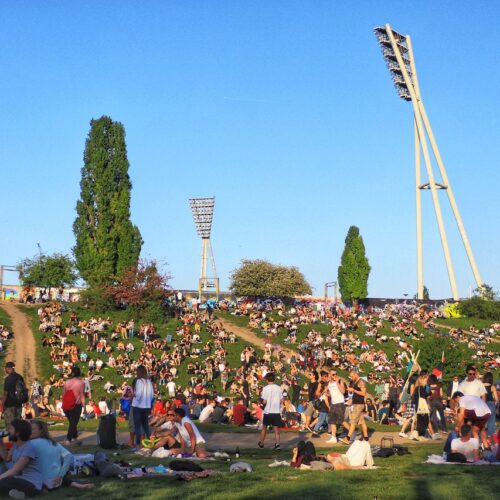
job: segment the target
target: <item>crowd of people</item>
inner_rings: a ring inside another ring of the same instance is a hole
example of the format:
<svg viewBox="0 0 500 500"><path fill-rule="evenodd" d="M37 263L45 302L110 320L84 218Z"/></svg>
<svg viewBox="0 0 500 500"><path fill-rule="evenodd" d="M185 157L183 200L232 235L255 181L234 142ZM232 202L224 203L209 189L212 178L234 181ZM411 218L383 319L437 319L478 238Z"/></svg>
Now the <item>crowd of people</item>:
<svg viewBox="0 0 500 500"><path fill-rule="evenodd" d="M26 442L27 430L18 422L41 417L68 419L66 447L78 444L78 421L113 414L128 421L131 448L167 449L172 452L207 457L203 437L196 423L246 425L261 431L257 445L264 448L268 429L273 429L275 450L280 448L280 429L286 427L308 432L313 439L328 432L328 443L354 444L358 435L362 441L369 441L368 422L401 426L400 436L421 440L443 437L453 423L454 430L448 436L450 457L456 457L470 440L478 447L472 459L478 458L493 446L499 398L492 372L500 366L500 359L492 344L500 325L474 331L450 330L449 337L468 346L470 357L465 380L457 372L446 385L439 371L430 373L420 369L414 358L414 349L425 335L432 334L440 310L404 304L370 310L297 304L289 308L280 302L236 304L232 309L234 315L248 317L248 326L259 330L266 342L263 351L244 344L209 311L180 304L177 309L179 325L171 335L160 335L153 323L138 324L132 319L114 324L109 318L80 318L77 312L66 312L58 302L42 304L38 311L41 346L48 350L55 371L42 384L36 379L26 391L26 397L20 398L20 377L12 362L7 363L1 410L10 431ZM41 483L37 480L32 486L38 491ZM17 489L11 481L5 488ZM12 477L0 477L0 490L2 481ZM235 352L240 362L233 362Z"/></svg>

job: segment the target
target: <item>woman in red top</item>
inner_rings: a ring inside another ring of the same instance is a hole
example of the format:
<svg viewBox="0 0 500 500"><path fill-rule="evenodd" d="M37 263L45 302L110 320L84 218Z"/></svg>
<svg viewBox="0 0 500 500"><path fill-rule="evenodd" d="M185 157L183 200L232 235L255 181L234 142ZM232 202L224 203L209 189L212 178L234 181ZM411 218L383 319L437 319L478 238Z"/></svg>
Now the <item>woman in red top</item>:
<svg viewBox="0 0 500 500"><path fill-rule="evenodd" d="M80 378L81 376L80 368L76 366L73 366L70 377L64 384L63 389L63 410L68 420L69 424L65 445L78 444L77 436L78 437L77 427L85 402L85 396L84 392L85 388L85 382ZM70 391L73 393L74 397L70 395L64 396ZM65 401L68 402L65 409Z"/></svg>

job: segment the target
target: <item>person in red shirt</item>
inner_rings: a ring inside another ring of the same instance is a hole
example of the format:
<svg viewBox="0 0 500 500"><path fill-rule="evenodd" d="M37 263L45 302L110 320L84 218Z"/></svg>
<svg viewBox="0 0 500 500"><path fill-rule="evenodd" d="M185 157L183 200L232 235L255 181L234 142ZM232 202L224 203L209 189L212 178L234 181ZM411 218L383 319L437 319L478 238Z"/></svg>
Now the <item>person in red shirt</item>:
<svg viewBox="0 0 500 500"><path fill-rule="evenodd" d="M161 400L157 400L154 405L153 412L153 416L157 417L158 416L162 416L166 414L166 410L164 405L162 401Z"/></svg>
<svg viewBox="0 0 500 500"><path fill-rule="evenodd" d="M233 412L232 419L234 424L238 426L243 426L247 421L247 413L248 409L244 404L243 398L239 398L236 405L233 406L232 411Z"/></svg>

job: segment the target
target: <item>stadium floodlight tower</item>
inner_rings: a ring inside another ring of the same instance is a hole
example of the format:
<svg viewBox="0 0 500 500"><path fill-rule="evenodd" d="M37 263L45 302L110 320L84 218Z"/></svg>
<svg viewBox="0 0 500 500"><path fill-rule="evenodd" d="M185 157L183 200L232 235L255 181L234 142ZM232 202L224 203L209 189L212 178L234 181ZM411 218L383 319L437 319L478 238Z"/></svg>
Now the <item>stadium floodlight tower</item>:
<svg viewBox="0 0 500 500"><path fill-rule="evenodd" d="M219 279L217 276L215 262L210 239L214 208L215 204L215 197L209 198L196 198L188 199L194 219L197 232L202 241L202 247L200 275L198 285L199 299L201 302L203 294L215 289L216 299L218 301L219 293ZM207 271L207 261L210 259L212 271L212 276L208 276Z"/></svg>
<svg viewBox="0 0 500 500"><path fill-rule="evenodd" d="M376 27L374 31L396 89L400 98L412 102L414 119L416 182L416 221L417 243L417 271L418 299L423 299L424 283L423 274L421 190L431 190L432 197L454 301L459 300L459 296L452 262L438 195L438 190L446 190L449 200L468 258L475 279L478 287L483 285L461 217L451 187L420 93L410 36L399 34L387 24L383 27ZM441 182L436 182L429 153L427 137L430 143L441 177ZM423 156L429 182L421 183L421 152Z"/></svg>

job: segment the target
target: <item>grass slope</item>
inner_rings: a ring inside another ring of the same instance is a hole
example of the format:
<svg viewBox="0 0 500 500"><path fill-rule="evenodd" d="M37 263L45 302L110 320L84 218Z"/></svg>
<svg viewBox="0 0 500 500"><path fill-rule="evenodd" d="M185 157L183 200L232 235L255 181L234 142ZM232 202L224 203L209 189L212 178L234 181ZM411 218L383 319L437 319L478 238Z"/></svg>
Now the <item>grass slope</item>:
<svg viewBox="0 0 500 500"><path fill-rule="evenodd" d="M10 331L12 331L12 324L10 316L6 312L3 308L0 308L0 324L6 327ZM6 352L10 341L2 341L3 350L0 354L0 368L2 374L5 361Z"/></svg>

